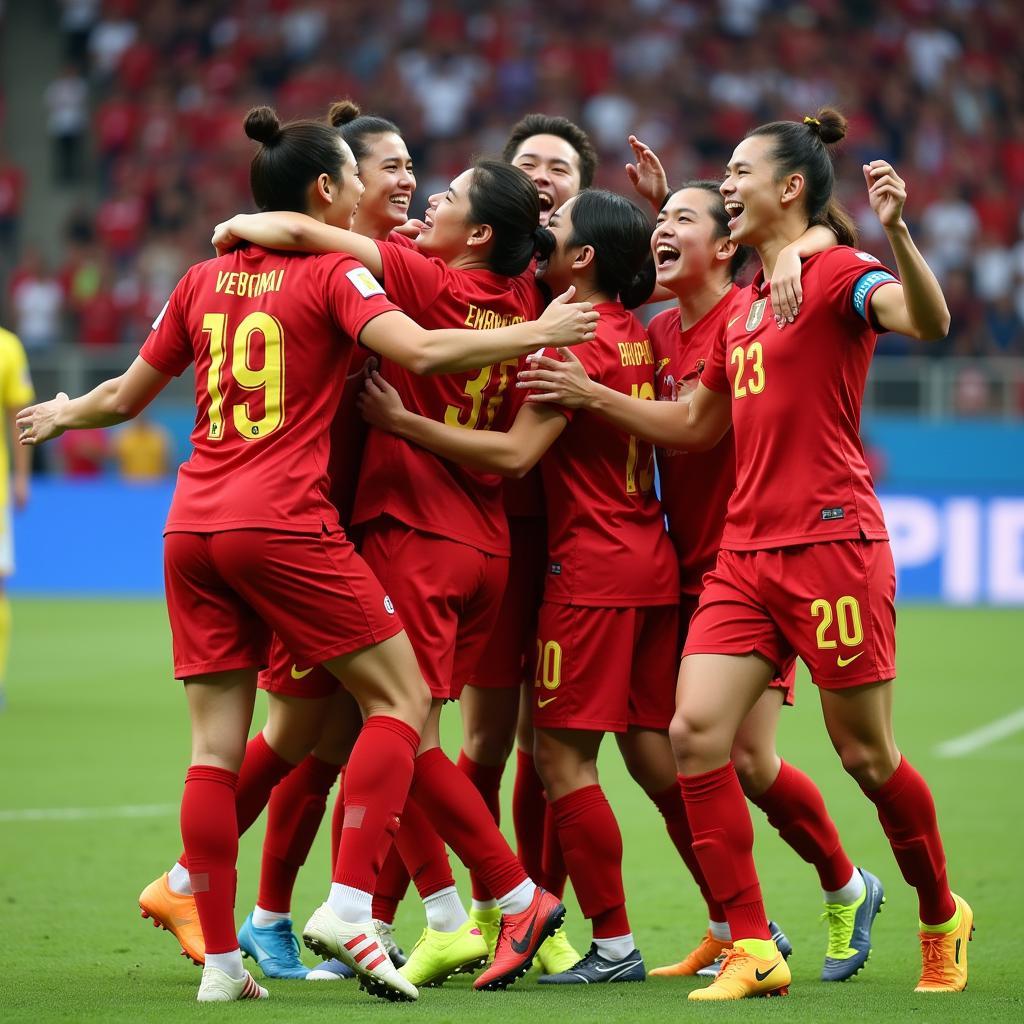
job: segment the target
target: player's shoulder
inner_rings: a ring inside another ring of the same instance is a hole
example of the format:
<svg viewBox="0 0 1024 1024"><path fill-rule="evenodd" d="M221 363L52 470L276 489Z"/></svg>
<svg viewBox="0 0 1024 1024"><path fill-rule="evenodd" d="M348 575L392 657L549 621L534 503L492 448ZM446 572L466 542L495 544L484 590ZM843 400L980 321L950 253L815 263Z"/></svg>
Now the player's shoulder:
<svg viewBox="0 0 1024 1024"><path fill-rule="evenodd" d="M680 311L677 304L673 304L671 308L660 311L648 322L647 330L653 344L660 344L680 330Z"/></svg>
<svg viewBox="0 0 1024 1024"><path fill-rule="evenodd" d="M834 272L840 269L846 269L855 270L886 269L880 259L871 253L852 246L844 245L836 245L804 259L804 265L805 271L815 267L819 272Z"/></svg>

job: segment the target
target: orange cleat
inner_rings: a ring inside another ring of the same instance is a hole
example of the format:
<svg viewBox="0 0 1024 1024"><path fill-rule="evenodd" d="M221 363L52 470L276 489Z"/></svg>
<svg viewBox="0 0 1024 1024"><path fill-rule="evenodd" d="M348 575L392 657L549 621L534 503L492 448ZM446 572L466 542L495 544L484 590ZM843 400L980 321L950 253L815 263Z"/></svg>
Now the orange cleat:
<svg viewBox="0 0 1024 1024"><path fill-rule="evenodd" d="M922 972L915 993L955 993L963 991L967 987L968 977L968 943L972 940L974 928L972 908L960 897L952 894L958 913L950 930L945 932L921 931L920 936L922 951Z"/></svg>
<svg viewBox="0 0 1024 1024"><path fill-rule="evenodd" d="M687 999L695 1001L713 1001L734 1000L755 997L786 996L791 979L791 972L782 954L777 951L770 958L761 958L742 948L742 939L726 953L720 972L713 983L706 988L690 991Z"/></svg>
<svg viewBox="0 0 1024 1024"><path fill-rule="evenodd" d="M160 927L172 933L182 947L182 954L199 967L205 964L205 944L194 898L176 893L169 886L167 873L146 886L138 898L142 918L151 919L155 927Z"/></svg>
<svg viewBox="0 0 1024 1024"><path fill-rule="evenodd" d="M673 977L697 975L698 971L713 964L731 945L731 941L722 942L714 938L709 930L702 938L698 946L681 961L676 964L655 968L649 972L649 976Z"/></svg>
<svg viewBox="0 0 1024 1024"><path fill-rule="evenodd" d="M565 907L555 896L538 886L530 905L520 913L502 915L494 958L492 962L474 983L474 989L491 991L505 989L528 972L541 944L558 929L565 917Z"/></svg>

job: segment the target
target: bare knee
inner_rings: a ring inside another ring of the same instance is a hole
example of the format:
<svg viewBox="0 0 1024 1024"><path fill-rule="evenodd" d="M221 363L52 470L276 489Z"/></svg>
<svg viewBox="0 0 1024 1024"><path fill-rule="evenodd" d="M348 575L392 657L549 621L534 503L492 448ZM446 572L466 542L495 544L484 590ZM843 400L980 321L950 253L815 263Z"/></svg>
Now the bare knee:
<svg viewBox="0 0 1024 1024"><path fill-rule="evenodd" d="M511 723L511 728L504 728L505 723L476 720L472 722L464 722L462 749L471 760L479 764L495 766L504 765L511 753L515 739L515 722Z"/></svg>
<svg viewBox="0 0 1024 1024"><path fill-rule="evenodd" d="M747 738L738 737L732 746L731 757L742 788L746 796L750 798L761 795L772 785L778 775L781 763L773 744L762 744Z"/></svg>
<svg viewBox="0 0 1024 1024"><path fill-rule="evenodd" d="M725 735L721 728L687 714L678 708L668 729L673 752L679 772L684 775L700 774L720 766L728 761L731 737Z"/></svg>
<svg viewBox="0 0 1024 1024"><path fill-rule="evenodd" d="M900 755L896 748L887 744L873 745L853 738L836 741L834 745L845 770L863 789L872 790L881 787L895 772L899 764Z"/></svg>
<svg viewBox="0 0 1024 1024"><path fill-rule="evenodd" d="M577 790L598 783L596 761L580 759L567 755L565 749L558 746L545 743L542 737L538 736L535 752L535 763L549 799L556 800Z"/></svg>

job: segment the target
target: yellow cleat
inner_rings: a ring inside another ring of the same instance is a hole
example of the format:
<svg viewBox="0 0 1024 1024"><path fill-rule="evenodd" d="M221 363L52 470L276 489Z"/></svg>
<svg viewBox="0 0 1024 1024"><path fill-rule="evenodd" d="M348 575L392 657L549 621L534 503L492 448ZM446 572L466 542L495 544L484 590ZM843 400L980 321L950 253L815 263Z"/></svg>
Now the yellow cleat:
<svg viewBox="0 0 1024 1024"><path fill-rule="evenodd" d="M689 1001L721 1001L758 997L787 996L791 980L791 972L783 956L776 949L775 956L768 958L761 958L743 949L741 940L726 952L720 972L712 984L705 988L691 991L688 996Z"/></svg>
<svg viewBox="0 0 1024 1024"><path fill-rule="evenodd" d="M713 964L731 945L730 941L722 942L714 938L709 930L702 938L698 946L681 961L676 964L655 968L649 972L649 976L675 977L696 975L698 971Z"/></svg>
<svg viewBox="0 0 1024 1024"><path fill-rule="evenodd" d="M480 931L487 945L488 961L493 960L500 928L501 912L500 906L488 909L470 909L469 914L470 920Z"/></svg>
<svg viewBox="0 0 1024 1024"><path fill-rule="evenodd" d="M487 943L473 920L467 920L456 932L446 933L426 928L413 948L406 963L399 970L400 974L416 987L438 987L455 974L474 972L486 966L488 955Z"/></svg>
<svg viewBox="0 0 1024 1024"><path fill-rule="evenodd" d="M945 993L962 992L968 985L968 943L972 940L974 928L972 908L960 897L953 893L953 898L957 908L952 927L947 931L941 932L921 930L920 935L922 950L922 972L915 993Z"/></svg>
<svg viewBox="0 0 1024 1024"><path fill-rule="evenodd" d="M582 957L572 946L567 936L563 926L541 944L537 953L537 960L544 975L551 975L563 973L568 971L579 963Z"/></svg>
<svg viewBox="0 0 1024 1024"><path fill-rule="evenodd" d="M182 947L182 954L201 967L205 962L205 944L195 902L194 896L177 894L169 886L166 873L145 887L138 900L143 918L152 919L154 926L160 927L171 932Z"/></svg>

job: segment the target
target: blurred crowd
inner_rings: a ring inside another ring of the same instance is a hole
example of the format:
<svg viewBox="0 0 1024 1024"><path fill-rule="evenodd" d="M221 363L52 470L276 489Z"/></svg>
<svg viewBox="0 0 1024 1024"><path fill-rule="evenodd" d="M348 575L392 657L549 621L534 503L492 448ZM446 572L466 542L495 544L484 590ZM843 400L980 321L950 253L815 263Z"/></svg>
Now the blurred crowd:
<svg viewBox="0 0 1024 1024"><path fill-rule="evenodd" d="M271 102L285 117L321 115L333 99L346 96L401 125L418 170L418 206L479 153L498 153L508 128L524 111L539 110L570 116L590 131L603 158L598 183L625 192L626 135L633 131L660 154L672 180L720 174L734 144L749 127L777 117L797 117L831 103L850 115L851 131L841 159L841 193L861 227L864 247L889 257L866 202L860 164L875 157L889 158L909 184L908 220L944 285L953 316L951 335L929 353L982 356L1024 353L1024 22L1019 0L558 0L545 4L509 0L61 0L64 67L44 93L57 187L88 185L97 202L75 211L65 228L62 265L49 267L17 223L29 169L12 167L0 152L0 245L18 245L18 260L7 284L12 324L30 350L52 345L69 328L88 347L140 340L186 266L210 255L209 238L214 223L250 205L247 168L253 145L242 133L241 118L252 104ZM887 340L888 351L913 350L908 341Z"/></svg>

